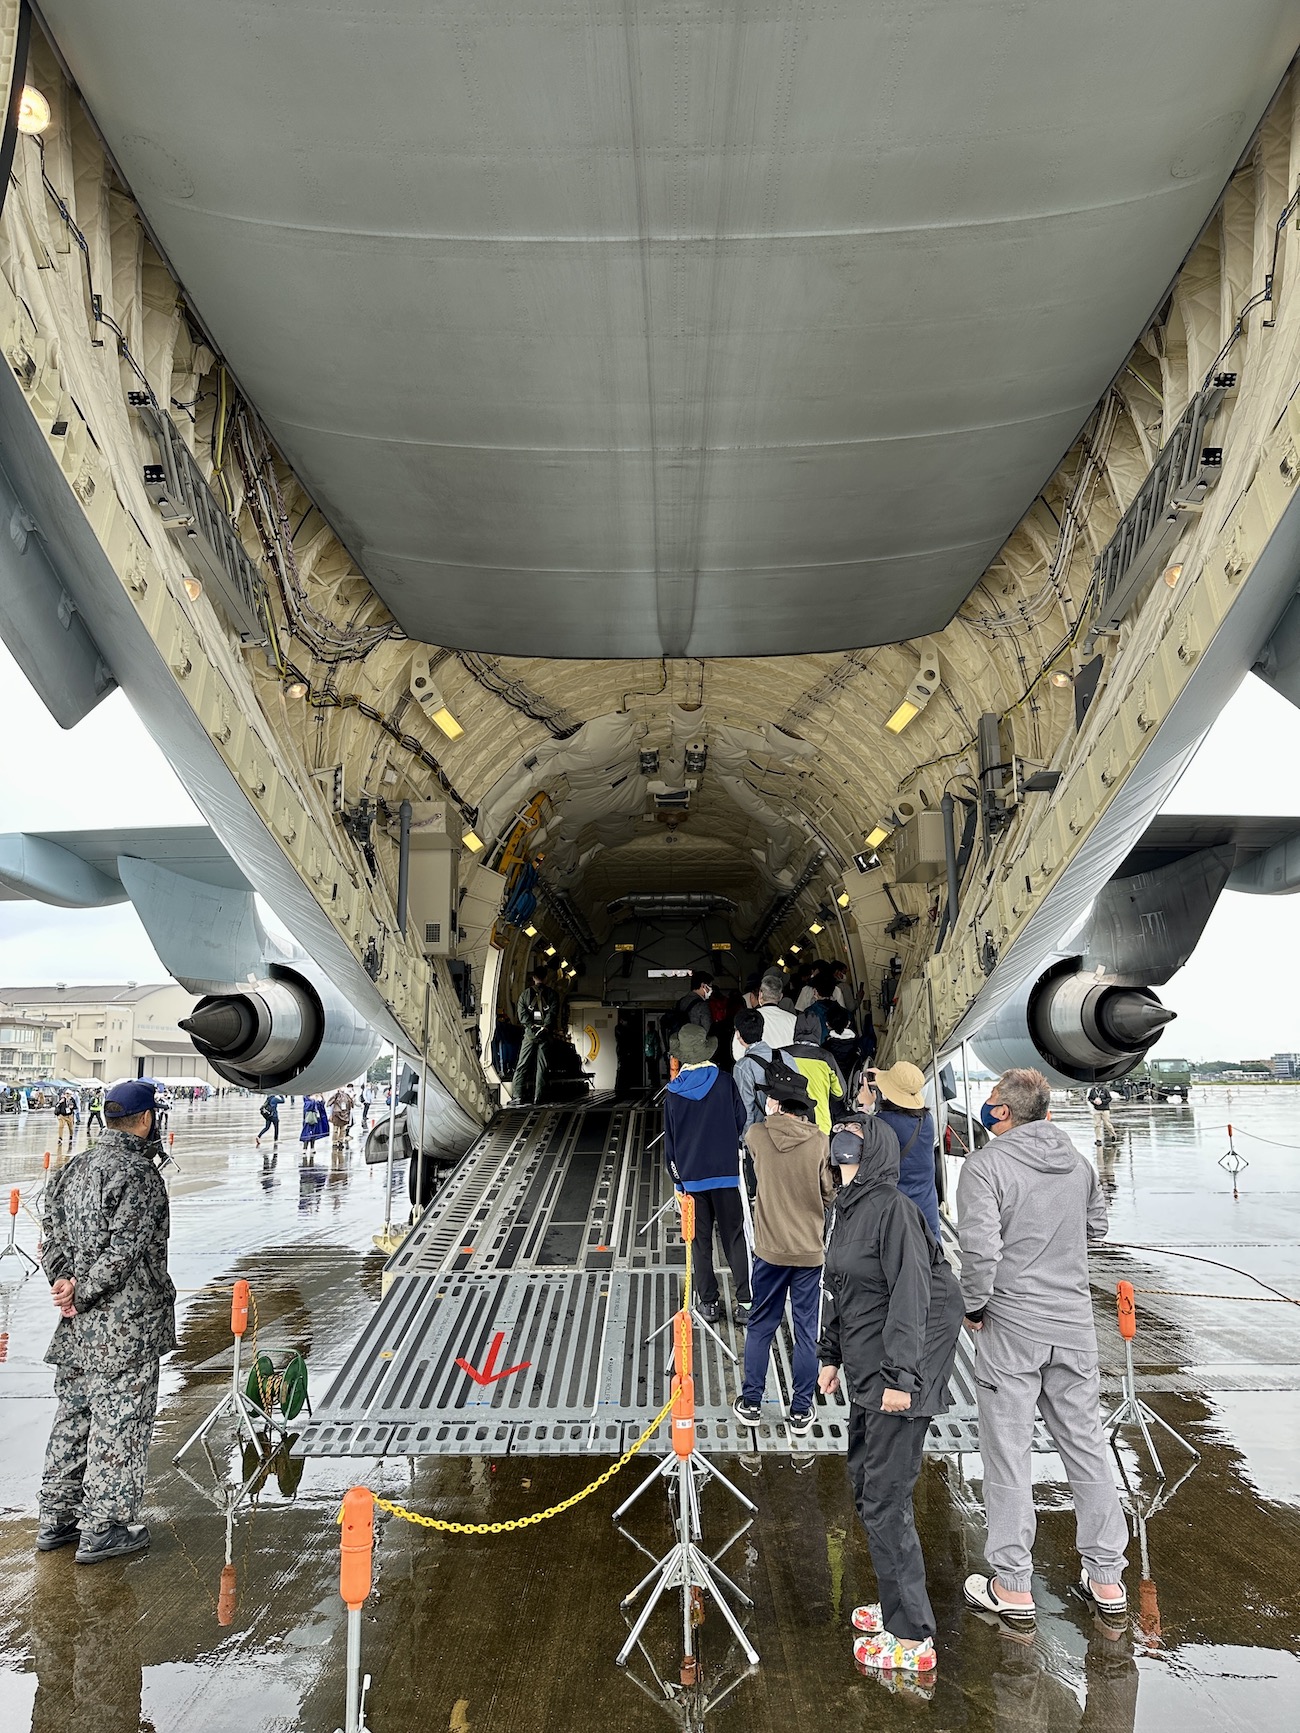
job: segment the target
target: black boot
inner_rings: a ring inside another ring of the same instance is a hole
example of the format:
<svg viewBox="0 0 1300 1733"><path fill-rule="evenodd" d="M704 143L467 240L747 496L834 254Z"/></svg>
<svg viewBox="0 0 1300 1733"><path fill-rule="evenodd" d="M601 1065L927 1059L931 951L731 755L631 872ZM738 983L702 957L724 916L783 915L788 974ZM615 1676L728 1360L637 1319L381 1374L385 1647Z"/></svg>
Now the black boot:
<svg viewBox="0 0 1300 1733"><path fill-rule="evenodd" d="M84 1532L74 1560L79 1564L93 1564L143 1551L150 1545L150 1533L145 1524L114 1524L105 1530Z"/></svg>
<svg viewBox="0 0 1300 1733"><path fill-rule="evenodd" d="M75 1517L57 1517L41 1521L36 1538L36 1551L41 1552L53 1551L79 1540L79 1526Z"/></svg>

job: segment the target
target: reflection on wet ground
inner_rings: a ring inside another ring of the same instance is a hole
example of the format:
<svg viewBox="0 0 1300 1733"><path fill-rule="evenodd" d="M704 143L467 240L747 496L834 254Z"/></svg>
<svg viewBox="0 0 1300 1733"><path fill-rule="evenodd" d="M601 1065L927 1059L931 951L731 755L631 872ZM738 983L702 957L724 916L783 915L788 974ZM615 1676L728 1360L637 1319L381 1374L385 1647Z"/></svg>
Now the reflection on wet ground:
<svg viewBox="0 0 1300 1733"><path fill-rule="evenodd" d="M612 1486L553 1522L498 1537L436 1535L386 1522L363 1637L375 1732L706 1727L719 1733L800 1725L1048 1733L1064 1729L1289 1732L1300 1723L1300 1457L1300 1315L1236 1271L1300 1295L1300 1091L1196 1089L1192 1106L1119 1108L1123 1144L1102 1162L1115 1240L1159 1249L1107 1252L1095 1266L1104 1365L1122 1363L1111 1295L1121 1276L1139 1288L1138 1372L1145 1398L1203 1453L1192 1474L1136 1534L1130 1553L1131 1632L1117 1638L1095 1629L1074 1592L1073 1522L1050 1456L1039 1465L1038 1635L1023 1645L963 1611L960 1582L980 1562L979 1461L928 1461L917 1497L937 1619L940 1668L933 1689L885 1686L854 1671L847 1616L874 1593L869 1561L837 1461L783 1456L719 1463L759 1504L759 1520L725 1561L756 1603L748 1624L763 1664L747 1674L714 1618L703 1628L704 1678L696 1691L677 1693L678 1635L665 1609L626 1674L611 1665L627 1628L617 1607L645 1564L611 1526ZM235 1101L175 1112L172 1267L182 1295L182 1346L166 1370L147 1512L156 1540L143 1559L79 1570L68 1552L33 1556L35 1498L52 1397L42 1356L52 1323L43 1281L0 1287L0 1445L7 1474L0 1518L0 1725L7 1729L328 1733L342 1722L343 1643L334 1517L342 1488L357 1478L425 1512L469 1521L504 1520L556 1503L601 1466L589 1458L276 1461L228 1536L223 1512L170 1468L170 1455L220 1394L228 1371L229 1281L246 1275L255 1289L259 1345L278 1359L301 1347L320 1394L379 1294L380 1260L370 1241L383 1219L383 1171L321 1151L307 1167L287 1128L277 1156L253 1149L254 1103ZM0 1184L35 1188L52 1120L43 1114L0 1121ZM1129 1437L1121 1452L1139 1516L1150 1511L1158 1484ZM665 1509L647 1495L628 1527L656 1552L669 1544ZM724 1540L732 1512L716 1492L705 1500L706 1539ZM1230 1119L1249 1166L1233 1181L1219 1166ZM1059 1104L1055 1116L1092 1151L1080 1104ZM36 1226L22 1214L19 1237L34 1250ZM1171 1481L1184 1459L1169 1445Z"/></svg>

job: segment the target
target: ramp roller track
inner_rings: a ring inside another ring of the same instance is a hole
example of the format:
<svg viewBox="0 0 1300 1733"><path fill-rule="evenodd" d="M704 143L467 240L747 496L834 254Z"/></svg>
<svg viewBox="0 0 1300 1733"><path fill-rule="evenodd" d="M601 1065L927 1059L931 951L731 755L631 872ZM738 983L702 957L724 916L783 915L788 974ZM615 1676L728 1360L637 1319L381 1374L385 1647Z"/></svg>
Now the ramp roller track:
<svg viewBox="0 0 1300 1733"><path fill-rule="evenodd" d="M677 1237L675 1211L656 1216L672 1190L658 1146L659 1113L641 1102L611 1102L504 1112L487 1128L385 1268L385 1294L298 1444L305 1454L349 1456L620 1454L657 1413L668 1390L669 1320L679 1304L685 1248ZM791 1338L785 1322L776 1337L765 1397L766 1422L756 1430L739 1426L731 1412L738 1370L707 1330L697 1332L697 1430L705 1449L727 1454L776 1451L843 1454L847 1441L847 1407L841 1398L819 1400L812 1434L794 1441L783 1423L791 1386ZM962 1343L950 1412L931 1423L927 1448L946 1455L977 1452L971 1349ZM495 1369L519 1366L507 1376L481 1386L458 1362L485 1370L497 1335L503 1337ZM745 1333L730 1322L731 1292L723 1275L725 1317L717 1332L739 1360ZM665 1428L646 1450L667 1450Z"/></svg>

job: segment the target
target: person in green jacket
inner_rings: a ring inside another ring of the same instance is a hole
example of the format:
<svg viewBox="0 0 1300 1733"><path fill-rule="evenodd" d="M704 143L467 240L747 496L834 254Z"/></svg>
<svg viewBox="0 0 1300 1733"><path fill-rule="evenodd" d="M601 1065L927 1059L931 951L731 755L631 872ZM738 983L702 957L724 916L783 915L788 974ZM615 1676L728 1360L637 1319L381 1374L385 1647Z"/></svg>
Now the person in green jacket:
<svg viewBox="0 0 1300 1733"><path fill-rule="evenodd" d="M517 1001L516 1016L524 1031L512 1088L512 1100L519 1105L532 1105L541 1093L543 1048L546 1037L558 1032L560 1005L558 995L547 983L545 969L535 968L529 972L529 982Z"/></svg>

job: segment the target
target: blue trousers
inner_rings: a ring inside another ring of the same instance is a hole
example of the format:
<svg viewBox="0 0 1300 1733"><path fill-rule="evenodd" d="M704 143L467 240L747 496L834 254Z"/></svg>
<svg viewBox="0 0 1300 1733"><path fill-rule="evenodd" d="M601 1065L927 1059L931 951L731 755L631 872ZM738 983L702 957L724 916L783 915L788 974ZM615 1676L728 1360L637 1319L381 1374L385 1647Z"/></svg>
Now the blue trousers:
<svg viewBox="0 0 1300 1733"><path fill-rule="evenodd" d="M817 1372L817 1341L819 1328L821 1269L774 1265L754 1255L751 1280L753 1304L746 1332L742 1396L747 1403L762 1404L771 1345L783 1316L788 1292L794 1339L792 1409L800 1413L812 1408Z"/></svg>

